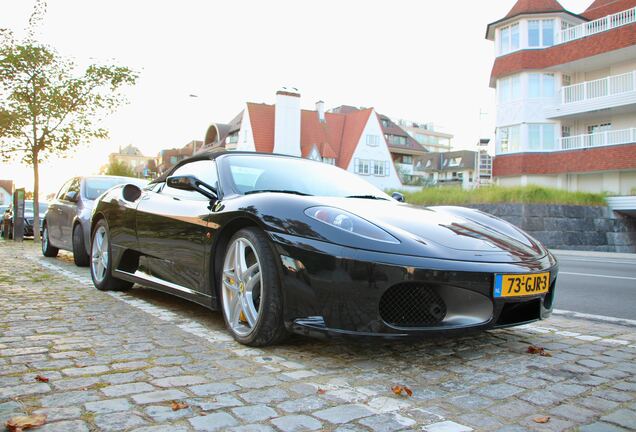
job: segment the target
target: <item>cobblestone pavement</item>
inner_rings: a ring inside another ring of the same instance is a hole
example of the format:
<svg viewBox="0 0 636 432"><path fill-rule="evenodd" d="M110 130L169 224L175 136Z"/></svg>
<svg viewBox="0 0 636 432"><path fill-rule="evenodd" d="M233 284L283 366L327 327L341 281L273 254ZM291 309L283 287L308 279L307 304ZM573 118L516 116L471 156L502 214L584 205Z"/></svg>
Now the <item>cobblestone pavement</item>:
<svg viewBox="0 0 636 432"><path fill-rule="evenodd" d="M48 414L47 424L36 431L205 431L222 430L245 431L393 431L397 430L452 431L515 431L542 430L619 431L636 429L636 328L563 317L519 328L485 332L459 338L441 338L414 343L343 341L321 341L296 336L283 346L256 350L236 344L224 330L221 315L152 290L136 288L126 294L98 292L91 285L87 269L74 267L68 253L54 259L42 258L34 244L12 245L0 241L0 422L20 414ZM396 396L390 388L398 383L412 388L412 397ZM551 358L526 353L529 344L543 347L552 354ZM189 407L174 411L172 401L185 402ZM542 425L534 420L545 415L551 419ZM48 378L49 382L37 382L37 374Z"/></svg>

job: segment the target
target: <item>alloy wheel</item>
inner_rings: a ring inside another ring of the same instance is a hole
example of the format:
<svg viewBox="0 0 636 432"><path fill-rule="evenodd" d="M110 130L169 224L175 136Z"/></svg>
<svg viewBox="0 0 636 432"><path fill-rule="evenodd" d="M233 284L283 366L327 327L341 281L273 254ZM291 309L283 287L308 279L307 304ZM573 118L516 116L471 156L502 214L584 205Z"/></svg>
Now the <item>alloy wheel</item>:
<svg viewBox="0 0 636 432"><path fill-rule="evenodd" d="M223 300L223 309L229 325L234 332L241 336L249 335L254 329L259 319L261 307L261 296L263 284L260 261L255 248L251 242L245 238L239 237L234 240L228 249L224 260L222 280Z"/></svg>
<svg viewBox="0 0 636 432"><path fill-rule="evenodd" d="M98 283L103 281L106 276L106 274L108 267L108 261L109 249L107 233L105 227L101 226L95 231L91 251L91 268L95 279Z"/></svg>

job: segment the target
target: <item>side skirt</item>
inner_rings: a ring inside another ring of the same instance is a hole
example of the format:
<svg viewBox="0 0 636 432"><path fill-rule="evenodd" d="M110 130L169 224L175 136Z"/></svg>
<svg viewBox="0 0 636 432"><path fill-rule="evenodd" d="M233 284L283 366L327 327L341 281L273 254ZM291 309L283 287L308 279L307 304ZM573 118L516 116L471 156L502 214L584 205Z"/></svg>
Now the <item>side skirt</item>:
<svg viewBox="0 0 636 432"><path fill-rule="evenodd" d="M212 297L206 294L198 292L193 290L164 280L147 274L137 269L134 273L132 273L120 270L113 270L113 276L120 279L129 281L137 284L180 297L187 300L192 301L212 310Z"/></svg>

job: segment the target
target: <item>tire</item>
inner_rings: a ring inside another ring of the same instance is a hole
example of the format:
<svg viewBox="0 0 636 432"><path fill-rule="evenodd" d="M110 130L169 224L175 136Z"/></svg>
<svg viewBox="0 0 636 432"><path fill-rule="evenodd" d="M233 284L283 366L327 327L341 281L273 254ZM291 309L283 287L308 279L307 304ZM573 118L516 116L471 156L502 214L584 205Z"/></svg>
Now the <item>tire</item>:
<svg viewBox="0 0 636 432"><path fill-rule="evenodd" d="M79 267L87 267L90 262L90 258L88 254L85 249L84 238L83 230L80 224L76 224L73 229L72 240L73 257L75 265Z"/></svg>
<svg viewBox="0 0 636 432"><path fill-rule="evenodd" d="M49 238L49 232L47 226L45 222L43 229L42 238L41 237L42 254L46 257L55 257L58 255L59 249L51 245Z"/></svg>
<svg viewBox="0 0 636 432"><path fill-rule="evenodd" d="M283 304L279 276L274 257L266 236L260 229L250 227L242 229L233 235L229 242L225 252L220 278L221 305L226 326L236 341L249 346L265 346L279 343L288 335L283 322ZM239 273L236 272L236 251L243 258L238 261Z"/></svg>
<svg viewBox="0 0 636 432"><path fill-rule="evenodd" d="M94 227L92 234L90 264L91 277L96 288L102 291L124 291L129 289L133 286L133 282L123 281L112 276L112 247L110 240L108 225L104 219L100 219ZM106 240L105 247L103 246Z"/></svg>

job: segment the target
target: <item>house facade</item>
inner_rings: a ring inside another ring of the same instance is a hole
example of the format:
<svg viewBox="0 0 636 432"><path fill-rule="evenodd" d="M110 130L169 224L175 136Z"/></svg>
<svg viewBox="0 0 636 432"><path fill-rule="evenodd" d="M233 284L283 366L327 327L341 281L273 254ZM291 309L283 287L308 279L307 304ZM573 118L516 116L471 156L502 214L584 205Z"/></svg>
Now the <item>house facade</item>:
<svg viewBox="0 0 636 432"><path fill-rule="evenodd" d="M400 188L402 184L399 178L385 135L380 118L373 108L340 107L326 112L324 101L317 102L314 110L301 109L301 95L295 90L284 89L276 92L276 104L246 103L244 110L227 124L213 123L208 127L203 148L223 147L228 150L265 152L291 155L315 160L334 165L360 176L381 189Z"/></svg>
<svg viewBox="0 0 636 432"><path fill-rule="evenodd" d="M460 186L465 189L473 188L477 184L479 177L479 153L474 151L466 150L458 150L460 151L440 152L430 152L416 159L414 169L416 175L422 176L430 186Z"/></svg>
<svg viewBox="0 0 636 432"><path fill-rule="evenodd" d="M118 152L109 154L109 164L115 161L127 165L137 176L142 176L148 165L149 161L155 159L152 157L143 155L141 151L136 147L130 144L123 148L119 148Z"/></svg>
<svg viewBox="0 0 636 432"><path fill-rule="evenodd" d="M12 196L14 189L14 185L12 180L0 180L0 205L10 205L12 201Z"/></svg>
<svg viewBox="0 0 636 432"><path fill-rule="evenodd" d="M488 25L486 38L494 42L496 56L491 75L490 86L496 89L497 101L496 134L496 150L492 171L497 183L503 185L537 184L574 191L607 192L618 194L631 194L636 190L636 0L595 0L581 15L567 11L557 0L519 0L505 17Z"/></svg>

